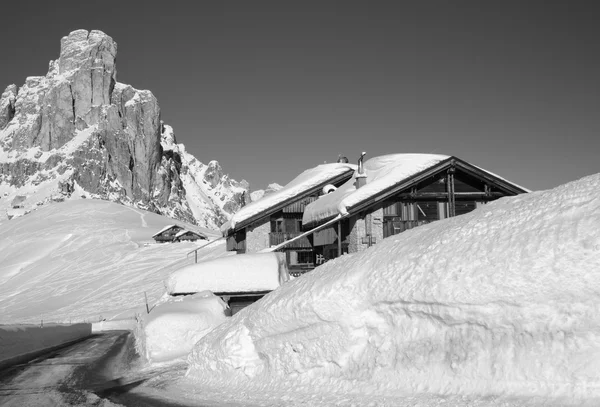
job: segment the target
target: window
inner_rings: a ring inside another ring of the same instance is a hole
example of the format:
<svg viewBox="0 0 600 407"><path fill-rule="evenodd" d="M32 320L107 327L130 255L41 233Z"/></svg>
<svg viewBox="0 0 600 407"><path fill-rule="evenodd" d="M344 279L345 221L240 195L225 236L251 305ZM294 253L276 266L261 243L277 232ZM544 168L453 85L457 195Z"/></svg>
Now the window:
<svg viewBox="0 0 600 407"><path fill-rule="evenodd" d="M298 251L297 254L297 263L300 264L312 264L313 262L313 255L312 251Z"/></svg>
<svg viewBox="0 0 600 407"><path fill-rule="evenodd" d="M280 218L280 219L271 220L271 232L273 233L284 232L284 223L283 219Z"/></svg>

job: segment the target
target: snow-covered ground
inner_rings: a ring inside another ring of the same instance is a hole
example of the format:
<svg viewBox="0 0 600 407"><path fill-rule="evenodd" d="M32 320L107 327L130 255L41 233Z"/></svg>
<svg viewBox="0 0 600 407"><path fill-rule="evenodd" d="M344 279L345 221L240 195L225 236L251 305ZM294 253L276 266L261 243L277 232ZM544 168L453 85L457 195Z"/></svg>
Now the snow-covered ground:
<svg viewBox="0 0 600 407"><path fill-rule="evenodd" d="M462 216L429 224L383 240L367 251L338 258L285 285L223 323L197 343L190 356L188 374L174 387L189 397L202 397L200 388L228 389L230 393L256 400L272 395L268 405L301 405L313 395L316 406L322 394L326 404L351 405L353 397L394 405L600 405L600 200L600 173L554 189L500 200Z"/></svg>
<svg viewBox="0 0 600 407"><path fill-rule="evenodd" d="M581 406L600 406L600 178L598 174L549 190L498 200L471 213L422 226L383 240L369 249L328 262L312 272L282 285L263 299L227 319L198 341L189 356L186 376L160 377L140 391L171 401L204 405L319 406ZM41 317L59 321L130 315L144 307L143 292L152 304L165 292L164 279L191 261L184 258L194 243L144 245L151 235L173 221L152 214L106 202L82 201L58 204L0 224L0 322L38 321ZM201 251L200 260L225 255L224 244Z"/></svg>
<svg viewBox="0 0 600 407"><path fill-rule="evenodd" d="M25 216L0 222L0 324L48 321L59 322L96 322L102 319L121 318L132 318L136 311L145 311L145 292L151 306L164 292L164 280L174 270L194 261L192 256L185 255L207 241L155 244L151 236L174 220L156 214L106 201L84 199L53 204L39 209ZM226 253L224 242L217 242L205 249L201 249L199 259L217 257ZM213 238L218 232L202 229ZM180 224L193 230L198 227Z"/></svg>

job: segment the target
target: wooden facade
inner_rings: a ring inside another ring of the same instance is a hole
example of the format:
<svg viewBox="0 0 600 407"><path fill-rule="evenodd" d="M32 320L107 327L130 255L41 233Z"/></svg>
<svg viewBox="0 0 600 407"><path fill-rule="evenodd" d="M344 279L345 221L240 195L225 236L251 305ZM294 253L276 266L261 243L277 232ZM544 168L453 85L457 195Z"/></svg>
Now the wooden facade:
<svg viewBox="0 0 600 407"><path fill-rule="evenodd" d="M252 240L264 240L264 248L275 246L287 241L303 233L302 219L305 208L311 203L317 200L323 192L323 187L330 184L336 187L341 185L351 178L353 171L350 167L347 172L313 187L294 197L285 201L263 213L240 224L236 225L235 230L227 232L227 250L242 253L256 251L256 244ZM297 276L311 270L315 267L316 257L311 236L298 239L278 251L285 252L289 272L292 276Z"/></svg>
<svg viewBox="0 0 600 407"><path fill-rule="evenodd" d="M517 195L529 191L455 157L449 158L375 193L352 207L347 208L348 214L333 224L334 215L317 223L302 225L302 219L305 208L318 199L322 185L295 197L236 226L235 231L230 231L227 238L227 249L243 253L249 251L248 242L251 235L258 239L263 237L258 230L264 234L265 248L279 245L313 229L318 229L277 249L285 252L290 273L296 276L342 254L355 252L378 243L382 239L443 219L462 215L501 197ZM337 188L352 177L348 174L332 182ZM357 182L358 188L368 183L368 172L362 183Z"/></svg>
<svg viewBox="0 0 600 407"><path fill-rule="evenodd" d="M480 206L504 196L512 196L528 191L456 158L451 157L441 163L417 174L372 196L349 210L350 216L340 221L337 229L333 226L314 234L314 251L323 255L322 262L327 261L347 252L353 252L377 243L379 239L385 238L435 221L468 213ZM340 230L341 234L338 240L336 230Z"/></svg>

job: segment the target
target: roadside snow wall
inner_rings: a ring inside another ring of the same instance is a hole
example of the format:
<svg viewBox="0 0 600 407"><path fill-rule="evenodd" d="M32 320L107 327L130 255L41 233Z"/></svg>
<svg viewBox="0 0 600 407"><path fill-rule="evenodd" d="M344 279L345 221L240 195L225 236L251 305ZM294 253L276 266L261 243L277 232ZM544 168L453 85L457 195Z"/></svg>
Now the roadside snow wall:
<svg viewBox="0 0 600 407"><path fill-rule="evenodd" d="M38 356L43 353L71 342L79 340L91 335L91 324L87 323L80 323L71 325L47 324L42 327L38 325L0 325L0 370L13 365L25 362Z"/></svg>
<svg viewBox="0 0 600 407"><path fill-rule="evenodd" d="M296 390L401 395L420 393L496 395L542 395L577 400L600 396L600 190L600 173L550 190L500 199L471 213L422 226L391 237L362 252L340 257L285 285L222 324L198 342L189 358L190 367L185 380L207 384L229 383L232 387L260 389L290 386Z"/></svg>

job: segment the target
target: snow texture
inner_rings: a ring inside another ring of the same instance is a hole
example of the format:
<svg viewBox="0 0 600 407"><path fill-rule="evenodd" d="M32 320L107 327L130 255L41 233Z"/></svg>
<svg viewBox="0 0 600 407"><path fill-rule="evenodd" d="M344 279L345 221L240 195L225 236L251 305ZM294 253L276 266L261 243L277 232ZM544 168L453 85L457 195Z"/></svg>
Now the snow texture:
<svg viewBox="0 0 600 407"><path fill-rule="evenodd" d="M259 254L244 254L209 260L195 264L188 265L174 272L168 279L166 283L167 293L172 295L176 294L195 293L207 290L217 293L238 293L268 291L276 289L282 284L289 280L289 276L285 259L285 253L263 253Z"/></svg>
<svg viewBox="0 0 600 407"><path fill-rule="evenodd" d="M51 204L22 217L0 223L0 324L35 322L95 322L105 319L133 318L136 312L145 312L145 292L150 306L164 294L164 281L171 272L194 261L194 256L186 254L207 242L183 242L175 244L155 244L150 236L174 220L156 214L106 201L83 199ZM227 255L225 243L221 241L201 249L198 254L199 260ZM201 230L215 239L215 231ZM182 226L199 229L181 222Z"/></svg>
<svg viewBox="0 0 600 407"><path fill-rule="evenodd" d="M470 397L554 397L572 405L594 405L600 398L600 198L600 173L550 190L500 199L468 214L425 225L391 237L362 252L342 256L279 288L216 328L197 343L188 360L190 367L182 383L220 387L226 382L230 391L260 392L286 388L308 394L354 393L403 397L423 393Z"/></svg>
<svg viewBox="0 0 600 407"><path fill-rule="evenodd" d="M246 205L231 217L230 221L221 226L221 231L226 232L230 229L234 229L237 224L246 220L262 212L264 212L308 190L326 182L351 170L356 169L355 165L344 163L331 163L329 164L322 164L307 170L302 173L281 189L263 197L259 200Z"/></svg>
<svg viewBox="0 0 600 407"><path fill-rule="evenodd" d="M225 311L228 307L224 301L210 292L206 291L194 295L175 297L165 296L165 299L154 307L149 314L143 316L140 331L136 333L136 344L142 355L150 362L163 362L185 356L189 353L196 342L216 326L225 321Z"/></svg>

